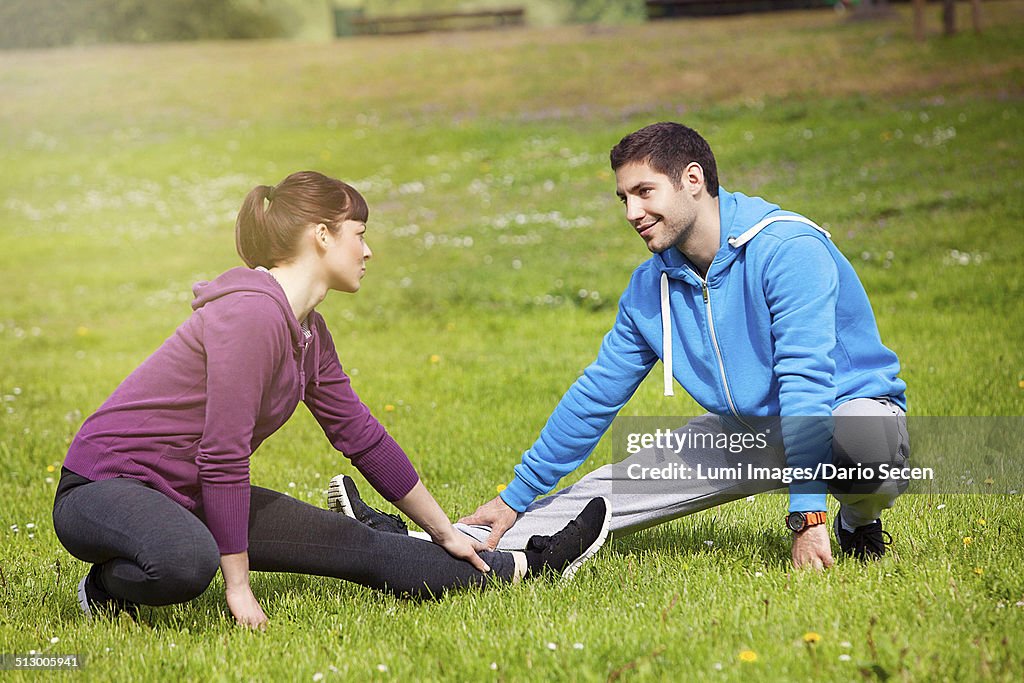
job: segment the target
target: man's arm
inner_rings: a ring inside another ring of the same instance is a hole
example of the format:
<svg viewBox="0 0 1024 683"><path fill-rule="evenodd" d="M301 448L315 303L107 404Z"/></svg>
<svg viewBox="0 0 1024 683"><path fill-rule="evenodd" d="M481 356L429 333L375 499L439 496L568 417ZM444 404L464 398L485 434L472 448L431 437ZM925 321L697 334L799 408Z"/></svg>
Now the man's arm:
<svg viewBox="0 0 1024 683"><path fill-rule="evenodd" d="M625 302L629 294L628 289L620 301L618 314L613 328L604 338L598 356L562 397L533 446L525 452L519 464L514 468L515 476L498 497L480 506L474 514L459 520L466 524L488 526L493 530L486 544L494 549L502 535L514 524L518 513L524 511L535 498L552 490L560 479L577 468L587 459L618 412L629 399L657 360L657 356L642 336L630 316Z"/></svg>
<svg viewBox="0 0 1024 683"><path fill-rule="evenodd" d="M772 318L771 331L775 342L774 371L779 383L783 438L788 466L810 472L830 459L833 420L832 409L836 394L834 381L835 363L830 354L836 345L836 307L838 295L838 271L828 248L817 236L804 235L783 240L768 261L764 278L766 299ZM833 564L827 525L811 526L793 536L792 558L795 566L826 567ZM802 512L825 511L827 484L822 481L798 481L790 486L789 510Z"/></svg>

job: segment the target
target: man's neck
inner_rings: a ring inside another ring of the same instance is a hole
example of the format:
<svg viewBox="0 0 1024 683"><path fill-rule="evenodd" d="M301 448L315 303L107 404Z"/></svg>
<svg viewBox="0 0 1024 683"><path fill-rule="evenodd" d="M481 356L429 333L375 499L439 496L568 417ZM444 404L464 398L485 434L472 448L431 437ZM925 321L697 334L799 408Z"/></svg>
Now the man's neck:
<svg viewBox="0 0 1024 683"><path fill-rule="evenodd" d="M720 248L721 238L720 211L717 197L706 196L704 201L700 203L694 225L685 242L676 246L691 262L698 269L698 273L702 278L706 278L710 265Z"/></svg>

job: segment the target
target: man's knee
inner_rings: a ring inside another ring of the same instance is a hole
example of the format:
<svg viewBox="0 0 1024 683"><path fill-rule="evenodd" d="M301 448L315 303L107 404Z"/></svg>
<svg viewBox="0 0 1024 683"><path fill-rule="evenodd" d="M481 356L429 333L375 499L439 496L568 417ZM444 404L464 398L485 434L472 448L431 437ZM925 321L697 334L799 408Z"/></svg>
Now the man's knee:
<svg viewBox="0 0 1024 683"><path fill-rule="evenodd" d="M890 473L900 471L907 466L909 454L905 417L901 414L887 412L879 415L853 415L837 416L834 425L832 449L833 463L837 469L837 477L829 484L836 490L849 493L876 493L888 495L897 495L906 489L908 481L893 478Z"/></svg>

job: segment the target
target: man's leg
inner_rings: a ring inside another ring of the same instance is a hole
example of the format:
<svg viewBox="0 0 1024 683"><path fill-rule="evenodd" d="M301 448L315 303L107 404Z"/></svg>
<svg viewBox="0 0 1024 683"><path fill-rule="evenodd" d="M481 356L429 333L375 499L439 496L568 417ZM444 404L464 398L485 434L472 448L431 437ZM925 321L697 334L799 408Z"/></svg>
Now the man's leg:
<svg viewBox="0 0 1024 683"><path fill-rule="evenodd" d="M880 465L902 468L907 465L910 449L905 413L899 406L887 399L856 399L840 405L834 412L835 424L833 439L833 462L839 467L870 467L877 473ZM907 480L895 480L863 482L846 482L839 480L830 485L830 492L841 504L841 521L850 529L867 525L880 517L882 511L891 507L898 496L907 489Z"/></svg>
<svg viewBox="0 0 1024 683"><path fill-rule="evenodd" d="M522 550L532 535L552 535L575 517L592 497L603 496L610 501L612 514L610 528L613 535L624 535L775 487L771 482L752 482L743 478L727 479L697 478L696 468L699 463L704 473L722 468L734 468L741 458L727 451L713 448L684 448L678 453L656 449L644 449L620 462L603 466L586 475L576 483L533 503L504 535L498 545L498 550ZM670 464L682 464L690 468L691 479L637 480L639 468L662 468ZM711 440L724 431L719 417L710 413L693 419L678 432L688 431L694 435L706 435ZM489 527L460 525L456 527L477 540L485 541L490 532Z"/></svg>

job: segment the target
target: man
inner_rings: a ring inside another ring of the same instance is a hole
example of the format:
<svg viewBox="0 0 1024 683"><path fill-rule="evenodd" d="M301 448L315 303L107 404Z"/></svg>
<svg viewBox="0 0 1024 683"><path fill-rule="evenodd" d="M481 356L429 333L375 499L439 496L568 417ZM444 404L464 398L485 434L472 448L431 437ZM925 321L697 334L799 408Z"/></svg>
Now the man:
<svg viewBox="0 0 1024 683"><path fill-rule="evenodd" d="M460 529L494 548L521 548L531 536L560 528L592 498L603 494L611 502L613 534L633 531L780 485L780 481L697 478L636 482L637 477L676 456L678 468L707 472L736 464L733 436L761 434L761 452L745 453L748 462L779 455L790 470L816 473L790 480L787 525L792 532L792 562L797 567L823 568L833 564L826 514L826 488L842 503L834 528L843 552L863 559L881 556L890 537L882 528L880 515L906 487L906 481L827 482L818 466L830 462L855 472L884 463L902 468L909 453L905 419L906 401L897 356L882 344L868 298L851 265L817 224L762 200L719 189L715 158L707 142L696 131L676 123L657 123L626 136L610 153L626 218L654 255L636 269L620 303L614 327L605 337L597 359L568 390L500 495L460 521ZM676 437L705 435L672 448L647 448L588 474L574 485L536 502L588 457L617 414L659 359L664 362L666 395L671 395L673 377L710 413L692 420Z"/></svg>

